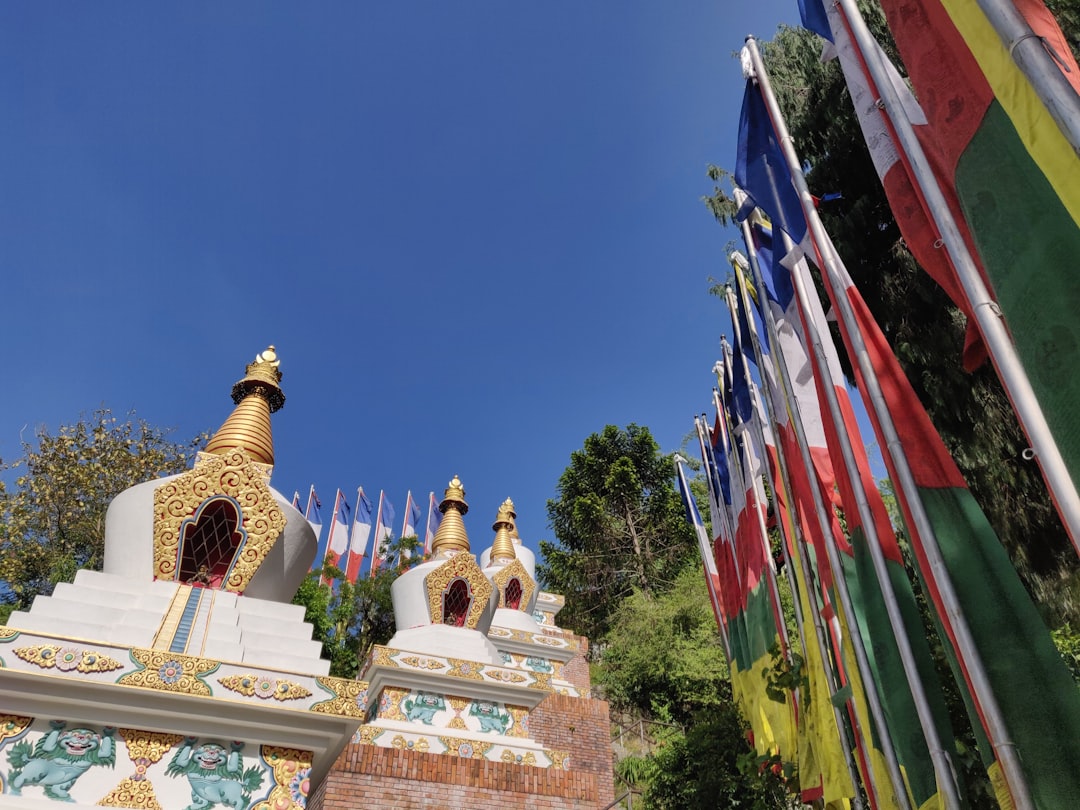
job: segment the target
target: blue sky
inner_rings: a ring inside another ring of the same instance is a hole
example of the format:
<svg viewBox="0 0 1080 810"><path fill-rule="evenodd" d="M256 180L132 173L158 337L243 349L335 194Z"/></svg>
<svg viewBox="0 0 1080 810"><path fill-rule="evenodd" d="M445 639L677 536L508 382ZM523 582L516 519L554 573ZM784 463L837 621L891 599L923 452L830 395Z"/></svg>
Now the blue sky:
<svg viewBox="0 0 1080 810"><path fill-rule="evenodd" d="M720 300L707 295L707 277L725 275L724 247L736 234L716 226L699 199L711 190L706 164L733 166L742 81L735 54L748 32L768 39L780 22L798 23L795 0L516 3L474 2L349 3L11 4L0 6L0 278L7 339L0 404L0 458L17 457L21 432L72 421L102 404L175 429L178 439L219 426L231 408L229 388L257 352L274 343L281 357L287 406L273 418L278 463L271 484L287 494L315 483L328 519L336 488L386 492L401 514L407 489L424 499L460 474L472 509L465 520L476 552L490 544L497 504L513 497L527 544L551 537L544 508L572 451L606 424L647 424L665 450L675 450L709 400L720 334L731 331Z"/></svg>

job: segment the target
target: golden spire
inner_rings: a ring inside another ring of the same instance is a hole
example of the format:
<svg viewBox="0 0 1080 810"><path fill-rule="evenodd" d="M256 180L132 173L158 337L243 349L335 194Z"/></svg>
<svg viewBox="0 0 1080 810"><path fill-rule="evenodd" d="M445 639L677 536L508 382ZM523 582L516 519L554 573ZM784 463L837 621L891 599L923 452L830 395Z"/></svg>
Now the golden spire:
<svg viewBox="0 0 1080 810"><path fill-rule="evenodd" d="M510 533L511 538L515 545L520 545L522 543L516 524L516 509L511 499L507 498L503 505L507 510L511 524Z"/></svg>
<svg viewBox="0 0 1080 810"><path fill-rule="evenodd" d="M465 491L459 478L455 475L445 491L444 498L439 507L443 517L432 541L432 556L437 557L446 553L469 552L471 548L462 517L468 510L468 506L464 499Z"/></svg>
<svg viewBox="0 0 1080 810"><path fill-rule="evenodd" d="M516 559L516 553L510 531L513 526L514 505L509 498L499 507L496 519L492 527L496 534L492 547L490 558L491 562L503 561L508 562Z"/></svg>
<svg viewBox="0 0 1080 810"><path fill-rule="evenodd" d="M247 365L245 377L234 384L231 394L236 407L206 446L205 452L214 454L223 455L236 448L243 448L254 461L268 465L274 465L274 455L270 416L284 405L285 398L279 386L282 376L274 346L270 345L267 350L257 355L253 363Z"/></svg>

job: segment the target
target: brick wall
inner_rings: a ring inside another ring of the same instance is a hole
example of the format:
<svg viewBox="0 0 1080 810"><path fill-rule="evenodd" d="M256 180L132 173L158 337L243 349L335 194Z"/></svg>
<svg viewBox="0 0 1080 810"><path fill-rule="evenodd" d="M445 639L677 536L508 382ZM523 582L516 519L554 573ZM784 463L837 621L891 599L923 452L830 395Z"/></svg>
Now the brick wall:
<svg viewBox="0 0 1080 810"><path fill-rule="evenodd" d="M575 636L567 631L566 635L577 640L580 645L580 652L563 666L563 678L578 688L584 694L588 694L591 687L591 678L587 656L589 643L587 638L580 636Z"/></svg>
<svg viewBox="0 0 1080 810"><path fill-rule="evenodd" d="M542 768L363 745L349 745L308 802L308 810L354 810L370 806L389 809L472 810L599 810L613 799L613 778L607 703L552 694L530 716L530 735L546 747L570 754L570 769Z"/></svg>

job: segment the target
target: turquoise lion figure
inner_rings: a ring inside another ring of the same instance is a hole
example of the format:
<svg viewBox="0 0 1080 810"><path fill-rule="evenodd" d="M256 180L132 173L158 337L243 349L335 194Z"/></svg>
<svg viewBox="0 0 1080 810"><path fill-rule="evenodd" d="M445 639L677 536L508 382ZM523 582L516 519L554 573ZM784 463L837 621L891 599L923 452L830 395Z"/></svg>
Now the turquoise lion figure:
<svg viewBox="0 0 1080 810"><path fill-rule="evenodd" d="M262 786L265 774L260 766L252 766L245 770L240 752L245 744L233 741L227 754L224 745L212 742L198 743L198 738L188 736L167 765L166 774L170 776L186 776L192 791L191 804L184 810L204 810L220 805L237 810L249 807L251 794Z"/></svg>
<svg viewBox="0 0 1080 810"><path fill-rule="evenodd" d="M93 766L115 767L114 727L105 727L100 733L84 727L66 729L66 721L51 720L50 731L31 748L30 743L24 740L14 746L7 756L11 769L9 776L9 793L20 796L24 786L41 786L47 798L60 801L75 802L69 792L79 778Z"/></svg>
<svg viewBox="0 0 1080 810"><path fill-rule="evenodd" d="M500 711L498 704L488 701L474 701L470 707L469 714L478 718L481 727L480 731L504 734L511 721L510 714Z"/></svg>

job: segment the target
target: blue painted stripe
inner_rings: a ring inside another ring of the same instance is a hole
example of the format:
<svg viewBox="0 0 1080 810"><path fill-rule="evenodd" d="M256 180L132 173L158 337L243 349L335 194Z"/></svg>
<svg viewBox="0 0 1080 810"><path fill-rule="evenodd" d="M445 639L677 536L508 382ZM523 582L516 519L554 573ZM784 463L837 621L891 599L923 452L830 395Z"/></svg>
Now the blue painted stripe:
<svg viewBox="0 0 1080 810"><path fill-rule="evenodd" d="M199 603L204 590L203 588L192 588L190 592L176 631L168 651L181 653L185 651Z"/></svg>

